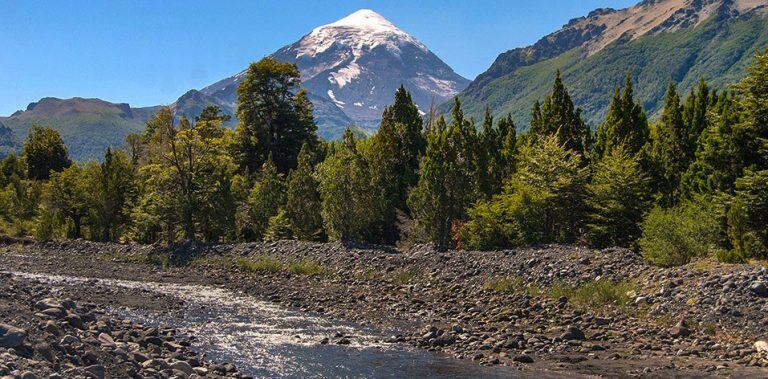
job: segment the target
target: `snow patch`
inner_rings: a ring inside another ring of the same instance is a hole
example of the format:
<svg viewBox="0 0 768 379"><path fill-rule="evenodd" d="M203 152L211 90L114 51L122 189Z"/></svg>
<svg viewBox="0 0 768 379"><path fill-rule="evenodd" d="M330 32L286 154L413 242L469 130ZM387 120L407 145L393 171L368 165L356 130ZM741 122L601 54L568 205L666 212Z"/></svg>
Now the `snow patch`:
<svg viewBox="0 0 768 379"><path fill-rule="evenodd" d="M355 102L354 105L358 107L362 107L363 105L363 103L361 102Z"/></svg>
<svg viewBox="0 0 768 379"><path fill-rule="evenodd" d="M343 88L346 84L350 83L359 76L361 72L361 68L357 63L353 61L352 63L336 72L330 74L329 81L334 82L338 85L339 88ZM332 76L333 80L330 80Z"/></svg>
<svg viewBox="0 0 768 379"><path fill-rule="evenodd" d="M344 102L337 100L333 91L334 90L329 89L327 92L327 94L332 101L338 106L342 108L344 108L345 102Z"/></svg>

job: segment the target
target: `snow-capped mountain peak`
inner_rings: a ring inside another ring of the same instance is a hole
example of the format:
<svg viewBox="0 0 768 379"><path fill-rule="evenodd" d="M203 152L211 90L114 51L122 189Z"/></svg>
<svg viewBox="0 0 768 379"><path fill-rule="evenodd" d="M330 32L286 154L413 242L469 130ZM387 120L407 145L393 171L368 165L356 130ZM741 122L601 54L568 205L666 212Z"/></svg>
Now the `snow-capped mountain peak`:
<svg viewBox="0 0 768 379"><path fill-rule="evenodd" d="M429 110L430 104L443 102L465 88L469 81L457 74L418 40L372 10L362 9L331 23L317 27L296 42L286 46L271 55L278 60L295 63L300 71L303 87L307 89L315 106L315 114L322 135L327 138L339 138L344 127L353 124L372 131L378 127L383 109L392 102L397 87L404 84L421 110ZM245 71L218 82L199 91L204 95L231 108L236 106L236 87L242 81Z"/></svg>

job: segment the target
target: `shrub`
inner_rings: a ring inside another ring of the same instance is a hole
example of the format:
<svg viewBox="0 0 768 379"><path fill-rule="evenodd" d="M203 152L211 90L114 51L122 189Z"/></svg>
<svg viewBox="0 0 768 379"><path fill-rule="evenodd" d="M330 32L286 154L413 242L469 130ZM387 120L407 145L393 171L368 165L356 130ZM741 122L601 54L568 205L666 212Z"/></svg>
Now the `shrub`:
<svg viewBox="0 0 768 379"><path fill-rule="evenodd" d="M279 272L283 267L282 263L277 259L267 256L262 256L252 259L241 257L235 260L236 267L248 272L256 272L260 271L267 272Z"/></svg>
<svg viewBox="0 0 768 379"><path fill-rule="evenodd" d="M271 217L269 220L267 228L264 234L264 241L271 241L288 240L293 238L291 225L285 211L281 209L276 215Z"/></svg>
<svg viewBox="0 0 768 379"><path fill-rule="evenodd" d="M317 262L306 259L296 263L292 263L289 267L289 271L294 274L301 275L321 275L327 273L328 269Z"/></svg>
<svg viewBox="0 0 768 379"><path fill-rule="evenodd" d="M697 198L668 209L655 208L648 215L642 225L642 236L639 243L643 256L654 264L666 267L687 264L693 257L702 257L714 255L722 248L723 240L723 229L715 202L702 198Z"/></svg>
<svg viewBox="0 0 768 379"><path fill-rule="evenodd" d="M552 286L549 292L550 297L554 298L567 297L570 302L578 306L588 307L594 309L599 309L607 305L624 306L628 305L632 300L630 293L636 290L636 285L628 281L622 281L615 283L608 279L603 278L601 279L587 282L577 286L569 285L561 283Z"/></svg>

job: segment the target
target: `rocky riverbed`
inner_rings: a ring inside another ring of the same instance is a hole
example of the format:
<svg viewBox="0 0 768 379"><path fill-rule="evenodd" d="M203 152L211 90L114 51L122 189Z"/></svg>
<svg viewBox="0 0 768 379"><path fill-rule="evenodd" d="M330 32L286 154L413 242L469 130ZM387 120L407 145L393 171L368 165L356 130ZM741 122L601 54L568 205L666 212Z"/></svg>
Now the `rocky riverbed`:
<svg viewBox="0 0 768 379"><path fill-rule="evenodd" d="M76 241L41 243L8 241L0 249L0 270L73 275L92 277L219 286L292 309L389 331L384 343L409 345L489 367L514 367L526 372L649 377L697 376L768 377L767 364L768 312L768 269L755 265L725 265L704 261L673 269L662 269L649 266L633 252L621 249L597 250L568 246L548 246L496 252L437 252L425 245L405 251L390 248L290 242L205 246L186 245L173 247L104 244ZM177 301L160 296L123 301L122 306L173 309ZM106 305L113 300L106 289L103 294L74 292L71 298ZM35 325L13 325L27 329ZM332 338L324 343L340 343Z"/></svg>

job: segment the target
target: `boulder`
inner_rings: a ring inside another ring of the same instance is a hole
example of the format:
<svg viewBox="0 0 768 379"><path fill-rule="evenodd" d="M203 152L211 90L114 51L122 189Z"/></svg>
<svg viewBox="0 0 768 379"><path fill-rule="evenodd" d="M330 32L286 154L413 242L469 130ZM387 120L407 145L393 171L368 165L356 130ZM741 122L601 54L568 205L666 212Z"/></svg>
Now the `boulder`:
<svg viewBox="0 0 768 379"><path fill-rule="evenodd" d="M10 325L4 324L0 324L0 347L9 348L13 348L20 347L24 342L27 336L27 334L25 330Z"/></svg>

